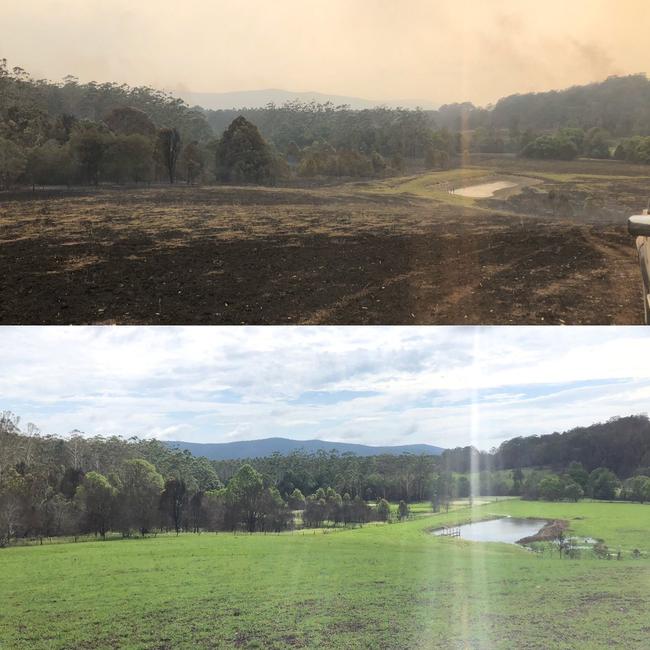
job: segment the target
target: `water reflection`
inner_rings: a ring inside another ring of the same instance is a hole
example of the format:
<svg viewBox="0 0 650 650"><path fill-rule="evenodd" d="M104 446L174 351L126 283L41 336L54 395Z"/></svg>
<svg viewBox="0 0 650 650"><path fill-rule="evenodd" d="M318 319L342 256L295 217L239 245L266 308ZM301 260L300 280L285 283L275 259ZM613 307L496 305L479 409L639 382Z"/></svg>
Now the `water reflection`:
<svg viewBox="0 0 650 650"><path fill-rule="evenodd" d="M456 527L452 530L459 532L456 536L469 541L514 543L523 538L536 534L547 522L542 520L505 517L503 518L467 524ZM449 534L448 530L443 529L434 531L436 535Z"/></svg>

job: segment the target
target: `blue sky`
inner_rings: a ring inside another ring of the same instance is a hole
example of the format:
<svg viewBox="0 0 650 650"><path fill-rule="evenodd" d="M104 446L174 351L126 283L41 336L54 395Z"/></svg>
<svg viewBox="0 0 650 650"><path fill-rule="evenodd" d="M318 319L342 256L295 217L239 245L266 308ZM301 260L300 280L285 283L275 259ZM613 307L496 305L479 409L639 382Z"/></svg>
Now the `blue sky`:
<svg viewBox="0 0 650 650"><path fill-rule="evenodd" d="M75 428L89 435L114 434L205 442L219 442L275 436L323 439L381 445L427 443L448 447L471 443L485 450L512 436L551 433L621 415L650 411L650 328L430 327L218 327L153 327L6 327L0 329L0 352L3 370L0 376L0 410L10 410L47 433L66 435Z"/></svg>

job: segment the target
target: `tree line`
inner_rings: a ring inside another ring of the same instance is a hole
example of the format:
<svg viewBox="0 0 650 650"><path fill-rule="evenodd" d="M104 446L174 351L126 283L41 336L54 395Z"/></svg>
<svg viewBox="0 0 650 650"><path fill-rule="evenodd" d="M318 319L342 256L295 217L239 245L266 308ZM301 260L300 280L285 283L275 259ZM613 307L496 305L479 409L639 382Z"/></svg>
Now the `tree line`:
<svg viewBox="0 0 650 650"><path fill-rule="evenodd" d="M364 155L376 153L388 158L398 155L404 158L423 158L437 128L435 120L429 112L419 110L379 108L356 110L345 105L337 106L330 102L321 103L292 100L279 106L272 103L262 108L247 108L204 111L204 115L216 134L223 132L231 121L240 115L257 125L261 132L279 151L286 152L307 149L315 142L327 143L335 149L352 150Z"/></svg>
<svg viewBox="0 0 650 650"><path fill-rule="evenodd" d="M335 451L310 453L301 451L251 459L212 461L149 439L87 436L75 431L65 438L42 434L33 424L22 427L19 417L7 412L0 414L0 536L4 541L27 536L73 535L114 531L127 535L155 530L217 530L278 531L293 527L298 519L304 526L360 524L387 516L386 504L402 502L406 513L410 502L430 501L433 512L448 508L453 499L490 495L510 495L551 500L588 498L650 501L650 422L645 415L629 416L549 435L512 438L488 453L469 447L447 450L440 456L407 454L364 457Z"/></svg>
<svg viewBox="0 0 650 650"><path fill-rule="evenodd" d="M513 470L519 475L514 479L515 489L523 498L534 500L558 501L562 500L577 501L583 498L590 498L598 500L619 500L643 503L650 501L650 468L641 468L632 477L622 480L607 467L600 467L588 472L580 462L572 461L564 472L558 473L535 471L529 473L525 478L521 470Z"/></svg>
<svg viewBox="0 0 650 650"><path fill-rule="evenodd" d="M272 458L262 473L248 463L239 463L222 482L211 462L153 440L125 439L116 436L87 438L75 431L66 439L41 434L32 424L22 431L18 417L6 411L0 415L0 546L17 539L92 534L103 537L114 531L124 536L144 535L157 531L219 531L278 532L294 528L298 524L307 526L363 524L374 519L387 521L392 515L386 499L378 498L372 507L360 494L336 489L327 483L333 475L322 475L323 484L303 492L286 476L279 477L272 470ZM408 507L404 501L398 510L398 519L408 516Z"/></svg>
<svg viewBox="0 0 650 650"><path fill-rule="evenodd" d="M272 184L292 178L343 177L382 177L400 173L407 169L444 169L459 164L471 153L510 153L532 158L569 160L579 156L615 159L650 165L650 114L647 107L650 83L644 75L611 78L604 82L558 92L517 95L500 100L494 107L480 108L468 103L446 105L435 111L381 108L354 110L349 107L294 101L262 108L213 111L191 106L167 93L147 87L131 87L114 83L81 83L71 76L58 83L33 79L22 68L9 69L5 60L0 60L0 190L16 184L37 185L174 182L222 182Z"/></svg>
<svg viewBox="0 0 650 650"><path fill-rule="evenodd" d="M385 454L374 456L361 456L354 454L320 450L314 453L297 450L285 455L278 453L263 457L234 460L217 460L212 463L222 480L226 481L237 472L243 463L247 463L269 478L282 494L289 495L296 489L305 494L315 494L318 489L331 487L341 494L347 493L353 498L359 497L369 501L384 499L394 502L402 500L407 502L428 500L433 493L437 473L441 471L440 458L432 455L400 454Z"/></svg>
<svg viewBox="0 0 650 650"><path fill-rule="evenodd" d="M69 76L61 83L32 79L22 68L8 69L6 60L0 60L0 189L17 184L46 185L170 182L223 182L272 184L292 176L310 178L317 176L358 177L382 176L402 170L404 158L427 157L432 165L447 166L452 152L439 149L450 144L448 136L437 136L430 121L421 111L383 110L369 114L338 107L291 104L274 110L270 121L263 112L250 116L250 111L231 111L215 132L212 127L209 113L155 89L114 84L81 83ZM261 134L254 122L258 117L263 126Z"/></svg>
<svg viewBox="0 0 650 650"><path fill-rule="evenodd" d="M126 85L89 83L84 85L69 77L59 84L33 79L21 68L8 69L5 60L0 60L0 190L16 184L45 185L97 184L101 182L121 183L188 182L211 180L269 183L282 176L285 170L283 160L275 155L254 126L244 120L235 119L227 132L217 139L201 111L189 108L182 100L147 87L132 88Z"/></svg>
<svg viewBox="0 0 650 650"><path fill-rule="evenodd" d="M435 110L418 110L379 108L355 110L342 106L294 101L280 106L270 104L263 108L208 110L203 112L215 132L220 133L235 116L241 114L258 125L263 135L282 152L297 148L302 150L319 141L326 142L335 148L349 146L363 154L378 153L388 159L392 157L433 159L433 153L446 151L452 160L467 153L513 153L527 157L567 160L580 156L592 158L613 158L638 163L649 163L647 138L650 134L650 82L644 73L626 76L613 76L602 82L556 91L512 95L501 99L492 107L478 107L469 102L446 104ZM449 147L436 141L439 137L452 139Z"/></svg>
<svg viewBox="0 0 650 650"><path fill-rule="evenodd" d="M476 134L471 144L465 143L465 147L479 151L515 151L523 134L552 133L567 128L577 128L586 132L596 128L616 138L639 135L650 135L650 82L644 73L625 76L612 76L604 81L557 91L517 94L502 98L493 106L479 107L469 102L446 104L435 110L390 109L385 107L358 110L326 103L292 101L280 106L271 103L265 107L202 111L215 133L219 134L240 113L258 125L262 133L280 149L285 150L292 141L302 148L319 139L327 141L336 147L351 143L361 152L377 151L383 155L390 155L397 151L406 156L423 155L424 134L429 130L444 130L456 134Z"/></svg>

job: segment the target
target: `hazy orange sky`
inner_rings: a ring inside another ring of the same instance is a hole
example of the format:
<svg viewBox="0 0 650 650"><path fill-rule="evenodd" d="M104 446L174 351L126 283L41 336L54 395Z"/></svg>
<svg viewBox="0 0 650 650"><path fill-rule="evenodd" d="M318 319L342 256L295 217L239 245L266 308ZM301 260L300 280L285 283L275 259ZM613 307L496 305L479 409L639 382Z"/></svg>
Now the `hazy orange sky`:
<svg viewBox="0 0 650 650"><path fill-rule="evenodd" d="M602 79L609 75L650 71L650 2L643 0L297 0L101 0L20 0L3 7L0 56L38 76L57 80L70 73L83 81L113 81L149 85L176 91L221 92L269 88L330 93L376 99L420 99L437 103L464 100L485 104L507 94L563 87Z"/></svg>

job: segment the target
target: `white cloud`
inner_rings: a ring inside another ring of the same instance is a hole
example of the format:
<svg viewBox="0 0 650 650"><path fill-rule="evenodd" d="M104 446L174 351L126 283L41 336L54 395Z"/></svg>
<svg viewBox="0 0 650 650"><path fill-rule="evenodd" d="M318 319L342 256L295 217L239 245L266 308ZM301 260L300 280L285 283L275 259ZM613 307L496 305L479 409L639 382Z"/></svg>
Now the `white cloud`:
<svg viewBox="0 0 650 650"><path fill-rule="evenodd" d="M606 328L334 327L106 328L8 327L0 329L0 409L12 410L49 433L63 434L75 428L90 434L117 434L202 441L218 441L275 436L355 441L373 444L424 442L446 446L471 443L487 448L509 437L561 430L618 415L646 411L650 396L650 366L646 359L650 332L641 328Z"/></svg>

